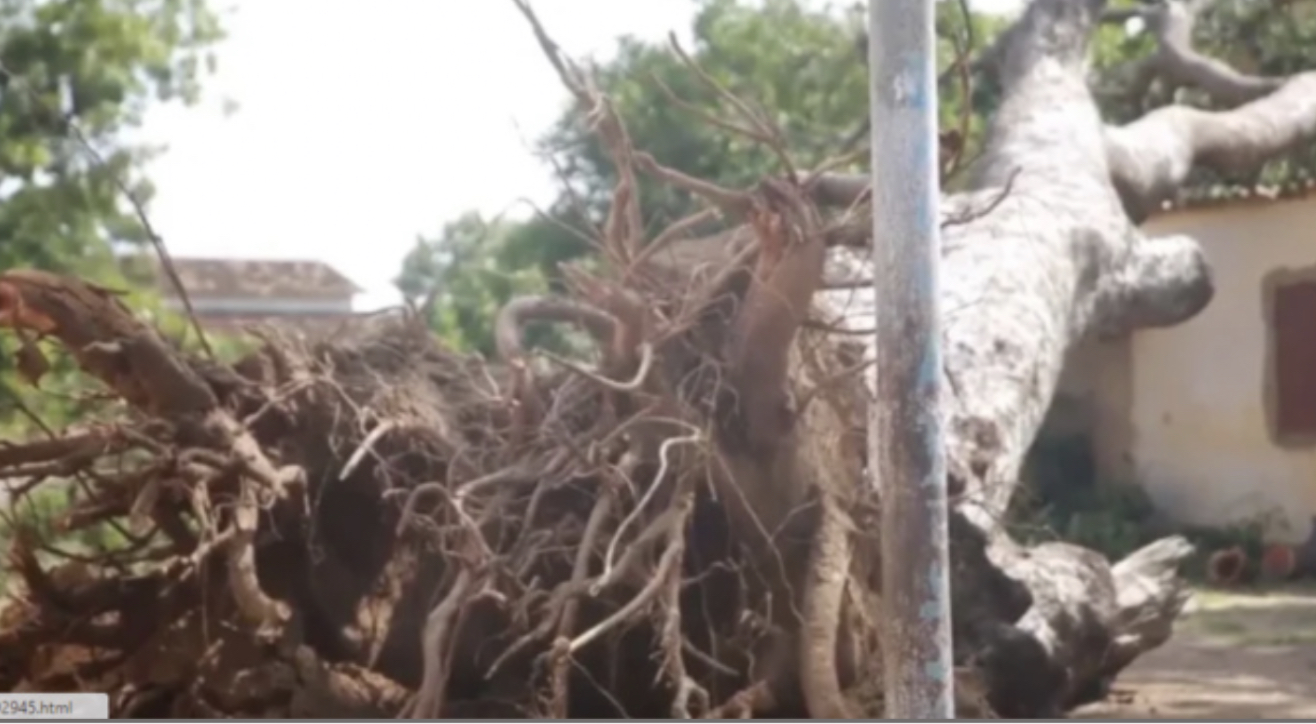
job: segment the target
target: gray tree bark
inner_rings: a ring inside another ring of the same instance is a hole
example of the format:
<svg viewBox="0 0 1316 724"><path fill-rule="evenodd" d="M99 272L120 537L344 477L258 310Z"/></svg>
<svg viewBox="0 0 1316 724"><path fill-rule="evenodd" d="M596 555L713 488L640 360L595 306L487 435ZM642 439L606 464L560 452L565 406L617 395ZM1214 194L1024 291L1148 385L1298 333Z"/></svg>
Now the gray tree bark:
<svg viewBox="0 0 1316 724"><path fill-rule="evenodd" d="M1316 136L1316 72L1305 72L1285 79L1242 74L1217 60L1201 55L1190 46L1194 19L1211 4L1203 0L1170 0L1156 5L1123 12L1119 16L1141 16L1158 41L1157 52L1143 62L1139 72L1175 87L1192 86L1206 93L1223 111L1209 111L1178 105L1162 107L1125 126L1107 128L1107 147L1113 182L1133 220L1142 221L1178 190L1194 167L1205 166L1224 176L1238 176L1254 171L1270 159Z"/></svg>
<svg viewBox="0 0 1316 724"><path fill-rule="evenodd" d="M996 62L1006 97L990 128L986 154L974 168L968 193L945 198L942 280L948 450L955 507L952 525L957 654L981 667L994 706L1004 716L1049 716L1102 695L1112 678L1139 655L1165 641L1188 596L1176 570L1193 548L1180 537L1156 542L1113 565L1095 552L1062 543L1026 548L1011 540L1002 523L1023 462L1046 413L1070 346L1090 335L1109 335L1184 322L1209 304L1213 291L1209 264L1195 241L1185 236L1147 237L1135 226L1175 192L1196 164L1231 173L1245 171L1316 134L1316 72L1281 80L1247 77L1189 48L1190 25L1202 2L1175 0L1141 10L1161 45L1145 67L1175 83L1198 85L1231 109L1220 112L1168 106L1124 127L1106 127L1085 81L1089 40L1106 10L1103 0L1035 0L1002 42ZM823 311L853 333L873 326L872 292L862 286L820 294ZM855 200L867 181L857 178L829 178L816 189L824 200L843 204ZM831 274L871 279L871 261L849 249L833 252Z"/></svg>

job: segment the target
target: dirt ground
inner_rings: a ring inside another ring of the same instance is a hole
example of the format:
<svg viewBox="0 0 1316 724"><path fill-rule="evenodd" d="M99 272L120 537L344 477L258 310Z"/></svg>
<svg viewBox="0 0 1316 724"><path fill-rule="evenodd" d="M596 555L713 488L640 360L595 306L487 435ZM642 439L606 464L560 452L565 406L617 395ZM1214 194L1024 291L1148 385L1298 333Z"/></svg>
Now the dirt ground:
<svg viewBox="0 0 1316 724"><path fill-rule="evenodd" d="M1083 708L1073 718L1158 719L1287 719L1316 717L1316 587L1250 593L1199 591L1170 643L1138 660L1117 682L1115 694L1105 702Z"/></svg>

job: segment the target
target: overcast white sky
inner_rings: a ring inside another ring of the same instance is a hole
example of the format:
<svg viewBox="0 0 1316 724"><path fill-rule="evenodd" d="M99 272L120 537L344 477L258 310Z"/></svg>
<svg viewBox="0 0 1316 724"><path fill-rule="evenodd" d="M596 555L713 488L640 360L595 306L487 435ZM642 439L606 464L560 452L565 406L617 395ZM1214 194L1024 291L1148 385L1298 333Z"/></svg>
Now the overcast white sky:
<svg viewBox="0 0 1316 724"><path fill-rule="evenodd" d="M553 179L527 147L556 117L566 101L560 85L541 56L523 20L507 0L393 0L368 4L360 0L230 0L229 37L219 49L219 71L206 85L208 102L198 108L161 108L150 115L144 131L149 142L168 144L168 151L150 167L158 192L151 206L151 218L175 255L322 259L329 262L367 289L357 305L366 310L397 302L391 281L418 234L435 234L444 222L471 208L499 214L524 196L544 205L554 194ZM657 39L674 30L685 34L694 8L692 0L535 0L536 11L569 54L606 53L623 33ZM1021 0L972 0L979 10L1013 9ZM237 101L238 111L228 117L220 111L223 97Z"/></svg>

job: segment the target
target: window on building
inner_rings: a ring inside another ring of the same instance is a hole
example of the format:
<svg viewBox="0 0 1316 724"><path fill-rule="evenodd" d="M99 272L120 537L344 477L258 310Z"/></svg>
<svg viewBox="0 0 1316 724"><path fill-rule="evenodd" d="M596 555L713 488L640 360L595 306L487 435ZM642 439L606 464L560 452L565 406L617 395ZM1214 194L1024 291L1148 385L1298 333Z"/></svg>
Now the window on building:
<svg viewBox="0 0 1316 724"><path fill-rule="evenodd" d="M1281 440L1316 440L1316 280L1279 285L1273 291L1271 318L1273 345L1273 411L1275 432Z"/></svg>

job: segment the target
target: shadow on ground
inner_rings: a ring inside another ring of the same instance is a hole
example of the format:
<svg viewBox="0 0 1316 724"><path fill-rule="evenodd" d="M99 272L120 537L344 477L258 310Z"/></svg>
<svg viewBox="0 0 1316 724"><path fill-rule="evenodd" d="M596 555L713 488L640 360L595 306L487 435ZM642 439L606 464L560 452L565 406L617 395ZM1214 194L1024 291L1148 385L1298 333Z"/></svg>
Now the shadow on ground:
<svg viewBox="0 0 1316 724"><path fill-rule="evenodd" d="M1080 709L1073 718L1257 719L1316 718L1316 589L1306 588L1259 593L1200 591L1170 642L1139 660L1117 681L1115 693L1107 701Z"/></svg>

